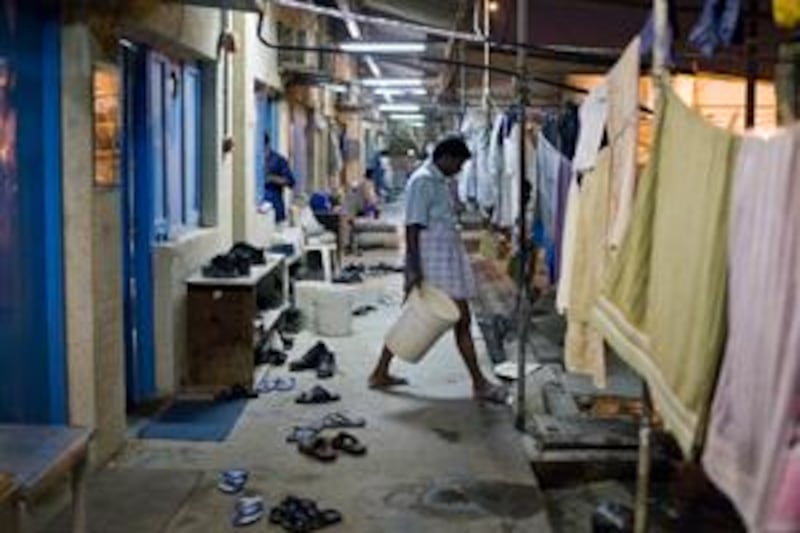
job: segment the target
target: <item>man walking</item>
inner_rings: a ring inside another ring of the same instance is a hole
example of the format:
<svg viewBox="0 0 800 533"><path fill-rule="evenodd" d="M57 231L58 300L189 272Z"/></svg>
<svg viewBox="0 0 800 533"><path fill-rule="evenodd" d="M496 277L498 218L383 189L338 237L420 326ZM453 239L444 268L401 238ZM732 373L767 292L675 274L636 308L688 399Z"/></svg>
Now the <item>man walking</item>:
<svg viewBox="0 0 800 533"><path fill-rule="evenodd" d="M457 174L471 154L465 143L459 138L452 137L439 142L433 151L432 158L419 167L410 178L406 191L406 272L405 289L407 294L423 281L448 294L456 303L462 316L454 329L457 346L472 379L473 396L479 400L505 404L508 395L505 388L492 384L483 374L479 366L470 328L471 316L468 300L475 296L475 285L473 272L458 229L454 197L447 179ZM369 380L370 387L378 389L407 384L406 380L389 374L389 368L393 355L385 345L381 357Z"/></svg>

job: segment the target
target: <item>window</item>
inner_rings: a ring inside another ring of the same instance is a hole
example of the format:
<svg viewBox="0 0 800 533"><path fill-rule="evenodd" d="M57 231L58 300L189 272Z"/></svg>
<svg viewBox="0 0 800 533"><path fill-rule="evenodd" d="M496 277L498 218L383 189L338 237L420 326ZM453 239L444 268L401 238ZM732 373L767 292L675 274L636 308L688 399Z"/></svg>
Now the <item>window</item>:
<svg viewBox="0 0 800 533"><path fill-rule="evenodd" d="M202 102L200 70L194 65L171 60L155 52L151 52L148 69L149 83L148 107L153 189L154 217L154 237L156 241L163 241L174 237L187 230L198 226L200 222L201 190L201 136L202 128L200 111Z"/></svg>

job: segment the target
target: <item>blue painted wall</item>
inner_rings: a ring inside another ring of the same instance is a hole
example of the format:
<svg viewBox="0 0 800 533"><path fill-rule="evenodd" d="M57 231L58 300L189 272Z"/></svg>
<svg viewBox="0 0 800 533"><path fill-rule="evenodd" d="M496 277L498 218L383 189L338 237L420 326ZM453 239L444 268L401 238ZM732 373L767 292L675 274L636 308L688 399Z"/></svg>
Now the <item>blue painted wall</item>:
<svg viewBox="0 0 800 533"><path fill-rule="evenodd" d="M60 144L60 62L59 28L57 13L47 12L40 6L20 3L15 10L0 10L0 156L0 422L19 422L64 423L67 417L65 361Z"/></svg>

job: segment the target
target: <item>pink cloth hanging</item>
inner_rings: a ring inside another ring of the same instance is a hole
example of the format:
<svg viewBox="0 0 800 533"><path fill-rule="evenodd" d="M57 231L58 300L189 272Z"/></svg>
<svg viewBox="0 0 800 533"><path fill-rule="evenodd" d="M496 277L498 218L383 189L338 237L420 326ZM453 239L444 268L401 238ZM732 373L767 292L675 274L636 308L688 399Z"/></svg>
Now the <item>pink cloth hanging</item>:
<svg viewBox="0 0 800 533"><path fill-rule="evenodd" d="M800 531L800 450L798 430L800 415L800 240L800 128L795 128L769 140L749 136L743 143L739 155L733 192L729 250L728 340L710 416L703 464L709 476L733 502L751 531L776 533Z"/></svg>

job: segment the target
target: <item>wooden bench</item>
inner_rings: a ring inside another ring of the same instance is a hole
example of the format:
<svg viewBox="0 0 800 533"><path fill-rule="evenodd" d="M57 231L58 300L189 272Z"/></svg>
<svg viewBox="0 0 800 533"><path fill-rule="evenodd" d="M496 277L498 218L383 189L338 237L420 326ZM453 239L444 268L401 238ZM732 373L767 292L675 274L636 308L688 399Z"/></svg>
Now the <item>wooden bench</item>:
<svg viewBox="0 0 800 533"><path fill-rule="evenodd" d="M85 490L85 475L89 442L91 437L91 431L86 429L60 426L28 425L8 425L0 424L0 472L5 472L14 484L6 487L6 501L10 501L16 506L16 523L11 530L20 533L31 533L32 527L29 512L29 505L37 496L66 476L71 475L72 497L72 533L86 533Z"/></svg>

